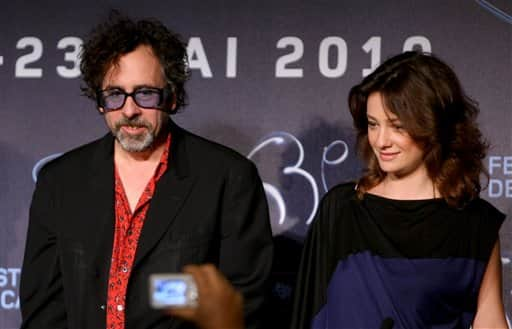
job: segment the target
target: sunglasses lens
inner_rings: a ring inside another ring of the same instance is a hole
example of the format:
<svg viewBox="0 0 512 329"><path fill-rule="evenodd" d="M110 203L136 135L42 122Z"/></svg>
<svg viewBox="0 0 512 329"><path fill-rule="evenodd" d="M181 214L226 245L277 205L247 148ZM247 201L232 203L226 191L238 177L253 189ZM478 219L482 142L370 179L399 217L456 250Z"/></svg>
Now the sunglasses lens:
<svg viewBox="0 0 512 329"><path fill-rule="evenodd" d="M121 94L122 95L110 96L109 96L104 99L105 101L105 109L108 110L114 110L118 109L122 107L125 101L125 96Z"/></svg>
<svg viewBox="0 0 512 329"><path fill-rule="evenodd" d="M116 110L122 107L123 106L125 101L126 95L125 93L119 90L105 90L107 91L102 91L99 95L99 105L104 108L105 111L109 111Z"/></svg>
<svg viewBox="0 0 512 329"><path fill-rule="evenodd" d="M137 90L134 94L134 98L136 103L141 107L146 108L160 108L161 106L162 95L160 90L146 89L140 89L142 90Z"/></svg>

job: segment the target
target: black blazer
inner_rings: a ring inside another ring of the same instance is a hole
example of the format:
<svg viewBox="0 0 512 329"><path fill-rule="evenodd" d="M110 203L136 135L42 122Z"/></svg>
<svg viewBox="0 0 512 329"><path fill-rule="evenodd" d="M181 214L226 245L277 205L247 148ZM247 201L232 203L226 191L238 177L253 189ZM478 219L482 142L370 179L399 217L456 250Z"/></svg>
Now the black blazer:
<svg viewBox="0 0 512 329"><path fill-rule="evenodd" d="M255 328L261 325L265 286L271 268L273 248L266 201L262 184L254 164L239 154L225 147L192 134L171 123L172 140L167 171L159 180L140 236L126 297L126 328L184 328L191 325L151 309L149 305L148 275L158 272L180 272L185 264L214 263L244 295L247 328ZM114 195L113 136L109 135L69 152L46 165L40 172L31 206L28 232L20 286L22 328L87 328L96 329L105 328L105 310L107 286L114 231Z"/></svg>

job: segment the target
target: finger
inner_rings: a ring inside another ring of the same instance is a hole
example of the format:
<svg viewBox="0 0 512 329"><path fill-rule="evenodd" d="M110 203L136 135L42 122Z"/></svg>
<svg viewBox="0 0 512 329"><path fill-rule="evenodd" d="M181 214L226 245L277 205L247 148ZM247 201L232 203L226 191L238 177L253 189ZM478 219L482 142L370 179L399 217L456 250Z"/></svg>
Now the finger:
<svg viewBox="0 0 512 329"><path fill-rule="evenodd" d="M230 286L229 282L226 278L214 265L210 264L206 264L202 266L201 266L200 270L202 271L204 280L207 282L209 287L213 287L220 288Z"/></svg>
<svg viewBox="0 0 512 329"><path fill-rule="evenodd" d="M222 278L223 276L214 265L210 264L205 264L200 267L200 269L204 275L205 278L210 281L216 280L216 278Z"/></svg>
<svg viewBox="0 0 512 329"><path fill-rule="evenodd" d="M187 320L192 320L196 318L196 309L192 307L181 307L179 308L170 308L165 311L167 314Z"/></svg>
<svg viewBox="0 0 512 329"><path fill-rule="evenodd" d="M192 274L194 273L197 273L199 271L200 267L199 265L189 264L191 265L185 265L182 270L184 274L185 273Z"/></svg>
<svg viewBox="0 0 512 329"><path fill-rule="evenodd" d="M193 265L188 265L183 268L183 272L192 275L196 285L199 299L208 289L209 288L208 283L205 278L205 275L201 269L201 266Z"/></svg>

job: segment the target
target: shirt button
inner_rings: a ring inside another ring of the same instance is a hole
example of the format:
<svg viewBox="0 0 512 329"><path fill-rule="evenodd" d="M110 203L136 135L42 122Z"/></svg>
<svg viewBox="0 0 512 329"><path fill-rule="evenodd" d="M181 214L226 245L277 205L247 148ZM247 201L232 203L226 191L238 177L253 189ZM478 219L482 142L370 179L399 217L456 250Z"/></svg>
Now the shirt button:
<svg viewBox="0 0 512 329"><path fill-rule="evenodd" d="M121 311L125 310L124 309L123 305L117 305L117 310L121 312Z"/></svg>
<svg viewBox="0 0 512 329"><path fill-rule="evenodd" d="M128 268L125 266L124 265L121 269L121 271L125 273L128 272Z"/></svg>
<svg viewBox="0 0 512 329"><path fill-rule="evenodd" d="M105 305L100 305L100 309L103 310L105 310Z"/></svg>

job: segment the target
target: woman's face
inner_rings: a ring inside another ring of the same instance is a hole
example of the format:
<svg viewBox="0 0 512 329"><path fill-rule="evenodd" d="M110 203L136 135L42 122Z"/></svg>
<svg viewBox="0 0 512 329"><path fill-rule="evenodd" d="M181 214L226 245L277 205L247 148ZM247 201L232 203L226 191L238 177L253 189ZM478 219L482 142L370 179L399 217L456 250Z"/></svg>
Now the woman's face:
<svg viewBox="0 0 512 329"><path fill-rule="evenodd" d="M402 124L396 115L386 109L384 104L384 100L379 92L375 92L369 95L367 103L368 135L368 140L377 158L381 170L390 175L398 178L410 175L420 174L426 174L426 167L423 159L425 153L421 148L410 136L403 128Z"/></svg>

